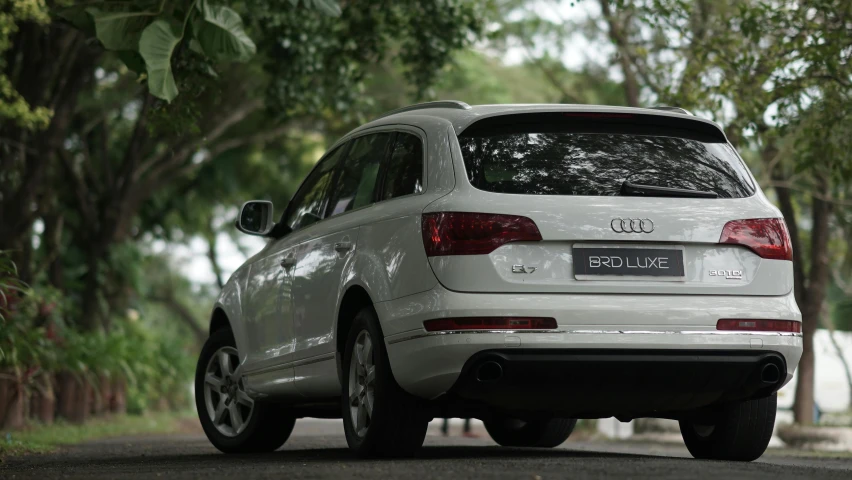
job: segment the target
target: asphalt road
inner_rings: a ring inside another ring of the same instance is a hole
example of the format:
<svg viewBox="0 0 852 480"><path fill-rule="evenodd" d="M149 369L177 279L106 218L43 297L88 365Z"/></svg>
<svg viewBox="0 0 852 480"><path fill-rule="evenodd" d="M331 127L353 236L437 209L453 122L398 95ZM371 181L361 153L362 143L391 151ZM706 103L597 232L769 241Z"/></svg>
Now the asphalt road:
<svg viewBox="0 0 852 480"><path fill-rule="evenodd" d="M418 479L447 478L518 478L522 479L581 478L725 479L750 478L783 479L852 478L852 456L792 456L782 451L770 451L759 461L751 463L699 461L690 458L684 447L677 444L569 441L554 450L504 448L496 446L487 436L477 438L441 437L433 426L419 458L399 460L358 460L347 451L340 422L304 420L297 423L293 436L281 450L271 454L243 456L225 456L214 450L203 436L195 432L164 436L114 438L66 448L56 453L10 458L0 465L0 479L102 478L117 479L155 478L206 479L239 478L245 480L256 478L328 478L337 480L348 478L414 478Z"/></svg>

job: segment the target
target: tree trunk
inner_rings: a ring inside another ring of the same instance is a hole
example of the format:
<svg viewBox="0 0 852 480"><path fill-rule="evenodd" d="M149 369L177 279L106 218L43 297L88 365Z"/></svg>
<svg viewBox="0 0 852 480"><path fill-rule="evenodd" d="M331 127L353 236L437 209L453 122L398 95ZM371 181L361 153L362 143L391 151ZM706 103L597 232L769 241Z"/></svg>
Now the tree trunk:
<svg viewBox="0 0 852 480"><path fill-rule="evenodd" d="M162 296L158 296L152 295L148 297L148 300L160 303L171 311L181 319L194 335L199 344L203 344L206 340L208 336L208 332L201 326L190 310L183 305L170 292Z"/></svg>
<svg viewBox="0 0 852 480"><path fill-rule="evenodd" d="M44 257L47 264L47 276L48 280L52 286L58 289L63 289L64 285L62 262L60 257L62 233L64 224L64 218L59 212L54 212L44 217L44 232L42 236L43 240Z"/></svg>
<svg viewBox="0 0 852 480"><path fill-rule="evenodd" d="M214 274L217 286L221 290L224 286L224 280L222 271L218 261L217 250L217 232L212 224L212 218L208 225L208 229L205 235L208 245L207 256Z"/></svg>
<svg viewBox="0 0 852 480"><path fill-rule="evenodd" d="M619 56L619 63L624 79L625 101L626 105L632 107L636 107L640 106L639 98L640 94L640 87L628 51L629 46L627 40L624 30L624 26L620 24L618 19L610 7L609 0L600 0L601 9L609 30L608 35L610 39L616 46Z"/></svg>
<svg viewBox="0 0 852 480"><path fill-rule="evenodd" d="M804 425L812 425L814 421L815 399L814 395L815 361L813 346L813 336L819 324L819 320L829 281L830 269L827 249L830 236L829 223L831 212L831 204L823 199L812 197L812 221L810 261L811 265L808 277L808 283L804 292L804 301L800 304L803 320L803 352L799 365L795 399L793 408L795 422ZM816 191L821 193L828 192L828 181L823 177L817 177Z"/></svg>
<svg viewBox="0 0 852 480"><path fill-rule="evenodd" d="M101 288L100 269L100 260L104 252L90 244L90 249L86 254L86 262L87 268L84 278L84 290L82 294L82 301L81 316L78 320L79 325L86 331L95 331L101 324L100 319L101 315L100 300Z"/></svg>

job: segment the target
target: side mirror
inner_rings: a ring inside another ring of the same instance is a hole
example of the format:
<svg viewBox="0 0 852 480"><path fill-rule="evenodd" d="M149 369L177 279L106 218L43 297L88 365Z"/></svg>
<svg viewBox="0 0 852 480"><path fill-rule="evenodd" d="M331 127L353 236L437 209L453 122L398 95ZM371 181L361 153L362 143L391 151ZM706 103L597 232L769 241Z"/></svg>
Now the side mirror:
<svg viewBox="0 0 852 480"><path fill-rule="evenodd" d="M265 236L271 231L274 225L273 214L273 204L269 201L254 200L243 203L236 224L236 228L242 232L250 235Z"/></svg>

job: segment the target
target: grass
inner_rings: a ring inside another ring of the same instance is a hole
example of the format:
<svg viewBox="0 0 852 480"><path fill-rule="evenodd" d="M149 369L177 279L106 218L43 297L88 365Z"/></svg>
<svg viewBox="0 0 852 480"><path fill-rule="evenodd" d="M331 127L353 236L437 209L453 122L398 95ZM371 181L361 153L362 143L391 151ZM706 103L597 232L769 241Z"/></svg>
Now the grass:
<svg viewBox="0 0 852 480"><path fill-rule="evenodd" d="M191 412L165 412L142 415L127 415L94 419L84 424L73 424L61 421L49 426L36 424L30 425L26 430L5 432L0 432L0 457L34 453L49 452L62 445L70 445L96 439L118 436L176 432L180 427L180 420L191 417Z"/></svg>

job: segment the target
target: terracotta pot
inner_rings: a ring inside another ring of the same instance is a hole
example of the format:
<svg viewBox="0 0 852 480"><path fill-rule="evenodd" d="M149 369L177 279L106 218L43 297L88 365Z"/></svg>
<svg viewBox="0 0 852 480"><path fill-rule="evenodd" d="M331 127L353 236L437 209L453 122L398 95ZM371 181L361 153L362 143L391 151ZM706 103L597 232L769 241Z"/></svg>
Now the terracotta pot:
<svg viewBox="0 0 852 480"><path fill-rule="evenodd" d="M51 425L54 421L57 402L54 387L54 376L45 374L36 379L37 387L33 389L30 404L30 417L37 420L45 425Z"/></svg>
<svg viewBox="0 0 852 480"><path fill-rule="evenodd" d="M2 425L5 420L7 406L9 402L10 398L10 388L13 384L13 381L8 380L4 377L0 376L0 425ZM5 375L7 372L4 370L0 370L0 375Z"/></svg>
<svg viewBox="0 0 852 480"><path fill-rule="evenodd" d="M7 369L0 372L0 397L0 429L15 429L22 428L25 424L26 413L25 408L26 399L25 392L20 373L14 370Z"/></svg>
<svg viewBox="0 0 852 480"><path fill-rule="evenodd" d="M96 411L96 403L97 393L93 385L85 381L86 397L86 410L91 417Z"/></svg>
<svg viewBox="0 0 852 480"><path fill-rule="evenodd" d="M112 413L123 414L127 412L127 402L126 397L127 393L126 388L126 383L124 379L116 375L111 382L111 388L112 394L109 405L109 409Z"/></svg>
<svg viewBox="0 0 852 480"><path fill-rule="evenodd" d="M113 393L112 392L112 381L110 375L104 374L100 374L98 381L98 388L96 392L95 413L97 415L105 415L110 413Z"/></svg>
<svg viewBox="0 0 852 480"><path fill-rule="evenodd" d="M82 423L88 418L90 409L90 386L77 378L69 372L63 372L57 375L57 414L71 422Z"/></svg>

